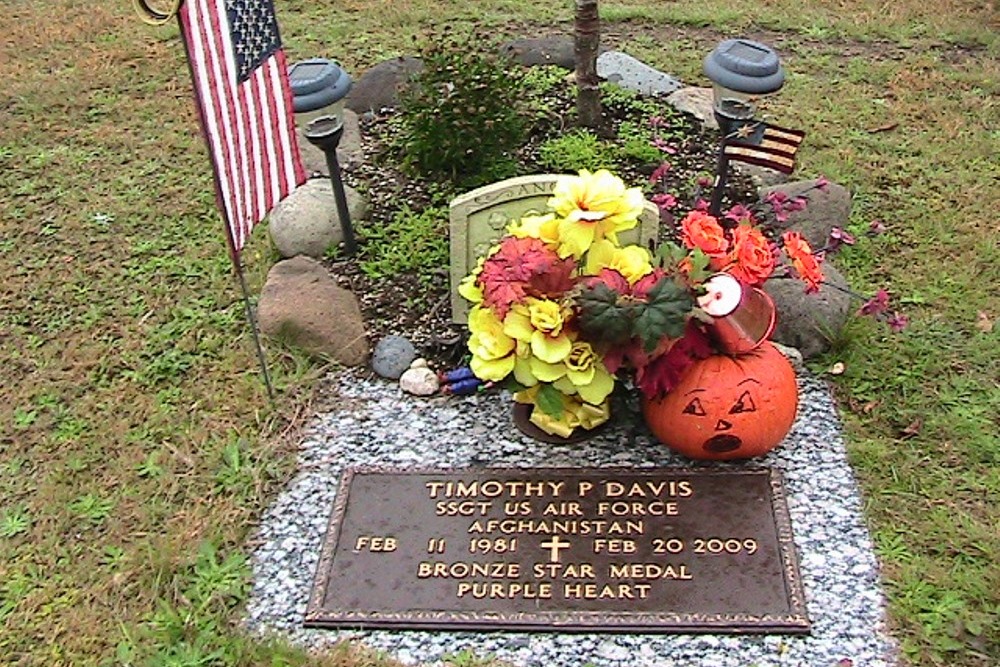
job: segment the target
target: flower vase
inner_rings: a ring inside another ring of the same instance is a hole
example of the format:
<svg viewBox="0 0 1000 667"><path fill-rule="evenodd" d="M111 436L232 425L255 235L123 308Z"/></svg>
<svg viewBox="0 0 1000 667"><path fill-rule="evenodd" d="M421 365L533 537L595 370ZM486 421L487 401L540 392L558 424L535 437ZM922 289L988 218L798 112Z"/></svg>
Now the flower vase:
<svg viewBox="0 0 1000 667"><path fill-rule="evenodd" d="M574 428L568 436L561 436L557 434L547 432L531 421L532 411L537 407L532 404L515 402L512 411L512 418L515 425L522 433L535 440L552 444L572 444L584 441L603 431L607 425L606 421L590 429L580 427Z"/></svg>

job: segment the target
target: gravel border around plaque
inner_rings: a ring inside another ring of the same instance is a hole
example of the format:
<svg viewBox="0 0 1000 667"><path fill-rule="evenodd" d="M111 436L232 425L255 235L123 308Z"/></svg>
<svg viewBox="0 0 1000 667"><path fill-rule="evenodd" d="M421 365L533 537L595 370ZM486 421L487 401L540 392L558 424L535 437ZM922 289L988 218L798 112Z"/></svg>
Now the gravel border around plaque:
<svg viewBox="0 0 1000 667"><path fill-rule="evenodd" d="M785 443L766 457L753 461L754 466L772 466L782 471L812 631L808 636L770 635L627 635L446 631L340 631L305 629L302 625L327 524L342 471L348 466L443 467L641 467L693 465L654 441L638 416L619 414L607 431L584 443L557 445L532 441L511 424L509 397L501 394L423 399L402 395L398 387L348 372L332 379L338 410L317 415L306 430L299 454L299 472L265 514L253 544L254 583L243 624L253 633L281 635L300 645L318 648L351 638L409 664L440 664L440 659L467 650L524 667L567 667L588 664L598 667L664 667L693 665L719 667L829 667L845 659L866 667L888 667L894 664L895 644L887 632L877 562L862 518L857 486L847 460L834 403L823 382L807 374L800 375L801 402L798 418ZM734 470L746 464L697 464Z"/></svg>

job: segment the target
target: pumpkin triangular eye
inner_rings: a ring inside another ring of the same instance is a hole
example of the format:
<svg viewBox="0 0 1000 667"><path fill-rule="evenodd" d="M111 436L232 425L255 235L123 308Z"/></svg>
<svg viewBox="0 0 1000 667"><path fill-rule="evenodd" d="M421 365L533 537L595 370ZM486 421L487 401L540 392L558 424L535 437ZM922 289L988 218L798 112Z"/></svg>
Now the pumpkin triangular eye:
<svg viewBox="0 0 1000 667"><path fill-rule="evenodd" d="M757 410L754 402L748 391L744 391L740 396L738 400L728 413L733 414L737 414L747 412L753 412Z"/></svg>
<svg viewBox="0 0 1000 667"><path fill-rule="evenodd" d="M686 407L682 411L683 414L689 414L699 416L705 416L706 412L703 408L699 398L696 397L690 401Z"/></svg>

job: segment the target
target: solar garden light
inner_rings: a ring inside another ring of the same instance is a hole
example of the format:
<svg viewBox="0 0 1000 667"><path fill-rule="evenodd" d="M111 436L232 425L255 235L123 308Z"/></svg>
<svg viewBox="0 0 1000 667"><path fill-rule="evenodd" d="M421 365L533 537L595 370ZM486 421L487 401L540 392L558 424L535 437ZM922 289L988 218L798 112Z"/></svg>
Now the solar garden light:
<svg viewBox="0 0 1000 667"><path fill-rule="evenodd" d="M784 74L775 51L762 43L744 39L730 39L722 42L705 58L703 66L704 73L713 82L713 110L725 137L745 121L751 120L756 112L756 101L759 97L777 92L784 84Z"/></svg>
<svg viewBox="0 0 1000 667"><path fill-rule="evenodd" d="M305 126L304 135L308 141L324 152L329 171L346 253L352 256L356 250L356 243L337 156L337 149L344 132L343 118L344 102L352 83L350 76L335 63L329 60L316 58L295 63L289 69L289 79L293 94L293 104L297 124Z"/></svg>
<svg viewBox="0 0 1000 667"><path fill-rule="evenodd" d="M722 144L710 208L711 215L719 215L728 166L724 150L726 141L734 136L742 136L741 130L750 128L754 123L757 101L760 97L777 92L784 84L784 72L775 51L765 44L745 39L728 39L719 44L704 60L703 71L713 84L713 111L722 133Z"/></svg>

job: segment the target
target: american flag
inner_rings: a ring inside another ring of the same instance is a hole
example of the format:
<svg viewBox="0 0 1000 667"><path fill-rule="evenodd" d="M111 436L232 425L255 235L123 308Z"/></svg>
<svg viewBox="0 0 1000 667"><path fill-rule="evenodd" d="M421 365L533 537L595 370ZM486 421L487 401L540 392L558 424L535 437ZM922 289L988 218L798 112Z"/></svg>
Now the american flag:
<svg viewBox="0 0 1000 667"><path fill-rule="evenodd" d="M761 122L741 125L733 134L735 141L728 138L724 146L724 153L729 159L759 165L785 173L791 173L795 165L795 155L806 134L802 131L787 129Z"/></svg>
<svg viewBox="0 0 1000 667"><path fill-rule="evenodd" d="M234 256L238 256L251 230L281 200L307 178L300 157L292 114L292 96L272 0L184 0L179 15L203 130L213 164L218 202L227 226L230 248Z"/></svg>

